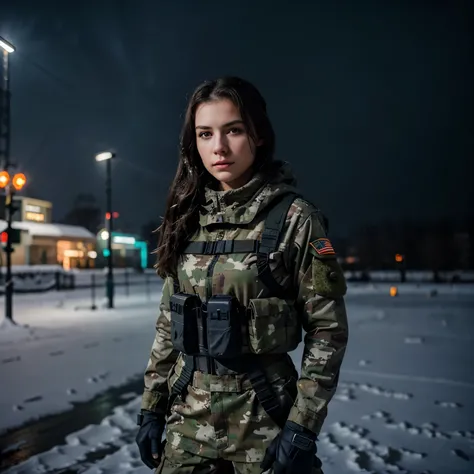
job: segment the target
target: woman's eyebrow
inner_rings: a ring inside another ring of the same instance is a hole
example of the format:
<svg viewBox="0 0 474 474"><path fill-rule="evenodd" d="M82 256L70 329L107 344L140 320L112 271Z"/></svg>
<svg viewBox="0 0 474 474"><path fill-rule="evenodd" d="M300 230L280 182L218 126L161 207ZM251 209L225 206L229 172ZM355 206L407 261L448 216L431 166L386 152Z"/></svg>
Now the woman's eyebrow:
<svg viewBox="0 0 474 474"><path fill-rule="evenodd" d="M235 120L234 120L227 123L222 126L223 128L237 124L243 124L243 120L239 119ZM203 125L198 125L194 128L199 129L212 129L212 127Z"/></svg>

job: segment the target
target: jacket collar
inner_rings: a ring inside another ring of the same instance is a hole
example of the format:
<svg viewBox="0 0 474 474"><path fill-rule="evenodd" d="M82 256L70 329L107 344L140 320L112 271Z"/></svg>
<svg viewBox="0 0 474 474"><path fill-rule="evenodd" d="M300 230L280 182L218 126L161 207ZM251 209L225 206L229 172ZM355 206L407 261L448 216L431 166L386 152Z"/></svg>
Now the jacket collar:
<svg viewBox="0 0 474 474"><path fill-rule="evenodd" d="M240 188L224 191L218 191L206 186L205 193L205 204L201 206L200 215L200 226L223 223L236 224L249 224L260 211L276 198L289 192L295 192L296 181L288 163L277 161L272 163L269 171L255 173L249 182Z"/></svg>

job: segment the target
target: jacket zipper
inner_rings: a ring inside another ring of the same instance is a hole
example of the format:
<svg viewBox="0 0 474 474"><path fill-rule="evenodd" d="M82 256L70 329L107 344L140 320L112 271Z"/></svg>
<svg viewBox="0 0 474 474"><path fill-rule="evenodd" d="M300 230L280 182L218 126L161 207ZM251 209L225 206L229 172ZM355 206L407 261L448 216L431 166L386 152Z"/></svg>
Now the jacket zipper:
<svg viewBox="0 0 474 474"><path fill-rule="evenodd" d="M210 263L207 271L206 286L206 303L212 296L212 281L214 269L217 262L221 254L215 254L212 259ZM208 373L215 373L215 362L213 358L207 356L207 361ZM215 241L219 241L222 240L226 231L220 230L217 234ZM206 313L205 322L205 326L207 330L207 315ZM205 344L207 347L207 335L205 335ZM217 208L220 208L219 203Z"/></svg>
<svg viewBox="0 0 474 474"><path fill-rule="evenodd" d="M212 259L210 263L207 271L206 288L206 298L208 301L212 294L212 279L214 268L220 256L219 254L215 254ZM224 230L220 230L217 234L215 241L218 241L223 239L225 232ZM219 215L221 208L221 204L218 198L217 200L217 214Z"/></svg>

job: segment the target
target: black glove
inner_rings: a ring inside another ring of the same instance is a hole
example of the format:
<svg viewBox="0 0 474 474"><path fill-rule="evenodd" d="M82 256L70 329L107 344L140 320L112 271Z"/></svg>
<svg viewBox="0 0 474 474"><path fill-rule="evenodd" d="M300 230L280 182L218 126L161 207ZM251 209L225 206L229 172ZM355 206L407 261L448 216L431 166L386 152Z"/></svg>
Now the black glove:
<svg viewBox="0 0 474 474"><path fill-rule="evenodd" d="M160 461L164 445L161 441L165 425L165 419L164 415L146 410L142 410L141 414L138 415L136 424L141 425L136 437L136 442L139 448L141 459L145 465L154 470L158 465Z"/></svg>
<svg viewBox="0 0 474 474"><path fill-rule="evenodd" d="M309 430L291 421L287 421L283 429L275 438L267 449L263 460L260 466L264 472L273 467L274 474L311 474L313 467L320 467L321 463L316 456L316 434Z"/></svg>

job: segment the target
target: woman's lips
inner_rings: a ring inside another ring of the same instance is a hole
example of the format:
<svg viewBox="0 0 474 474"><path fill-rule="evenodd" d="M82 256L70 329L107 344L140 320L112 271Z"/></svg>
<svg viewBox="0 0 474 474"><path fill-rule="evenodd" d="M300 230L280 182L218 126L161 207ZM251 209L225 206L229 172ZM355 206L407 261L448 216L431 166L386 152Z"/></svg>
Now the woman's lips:
<svg viewBox="0 0 474 474"><path fill-rule="evenodd" d="M234 163L217 163L213 165L215 166L214 167L218 169L225 169L231 166Z"/></svg>

